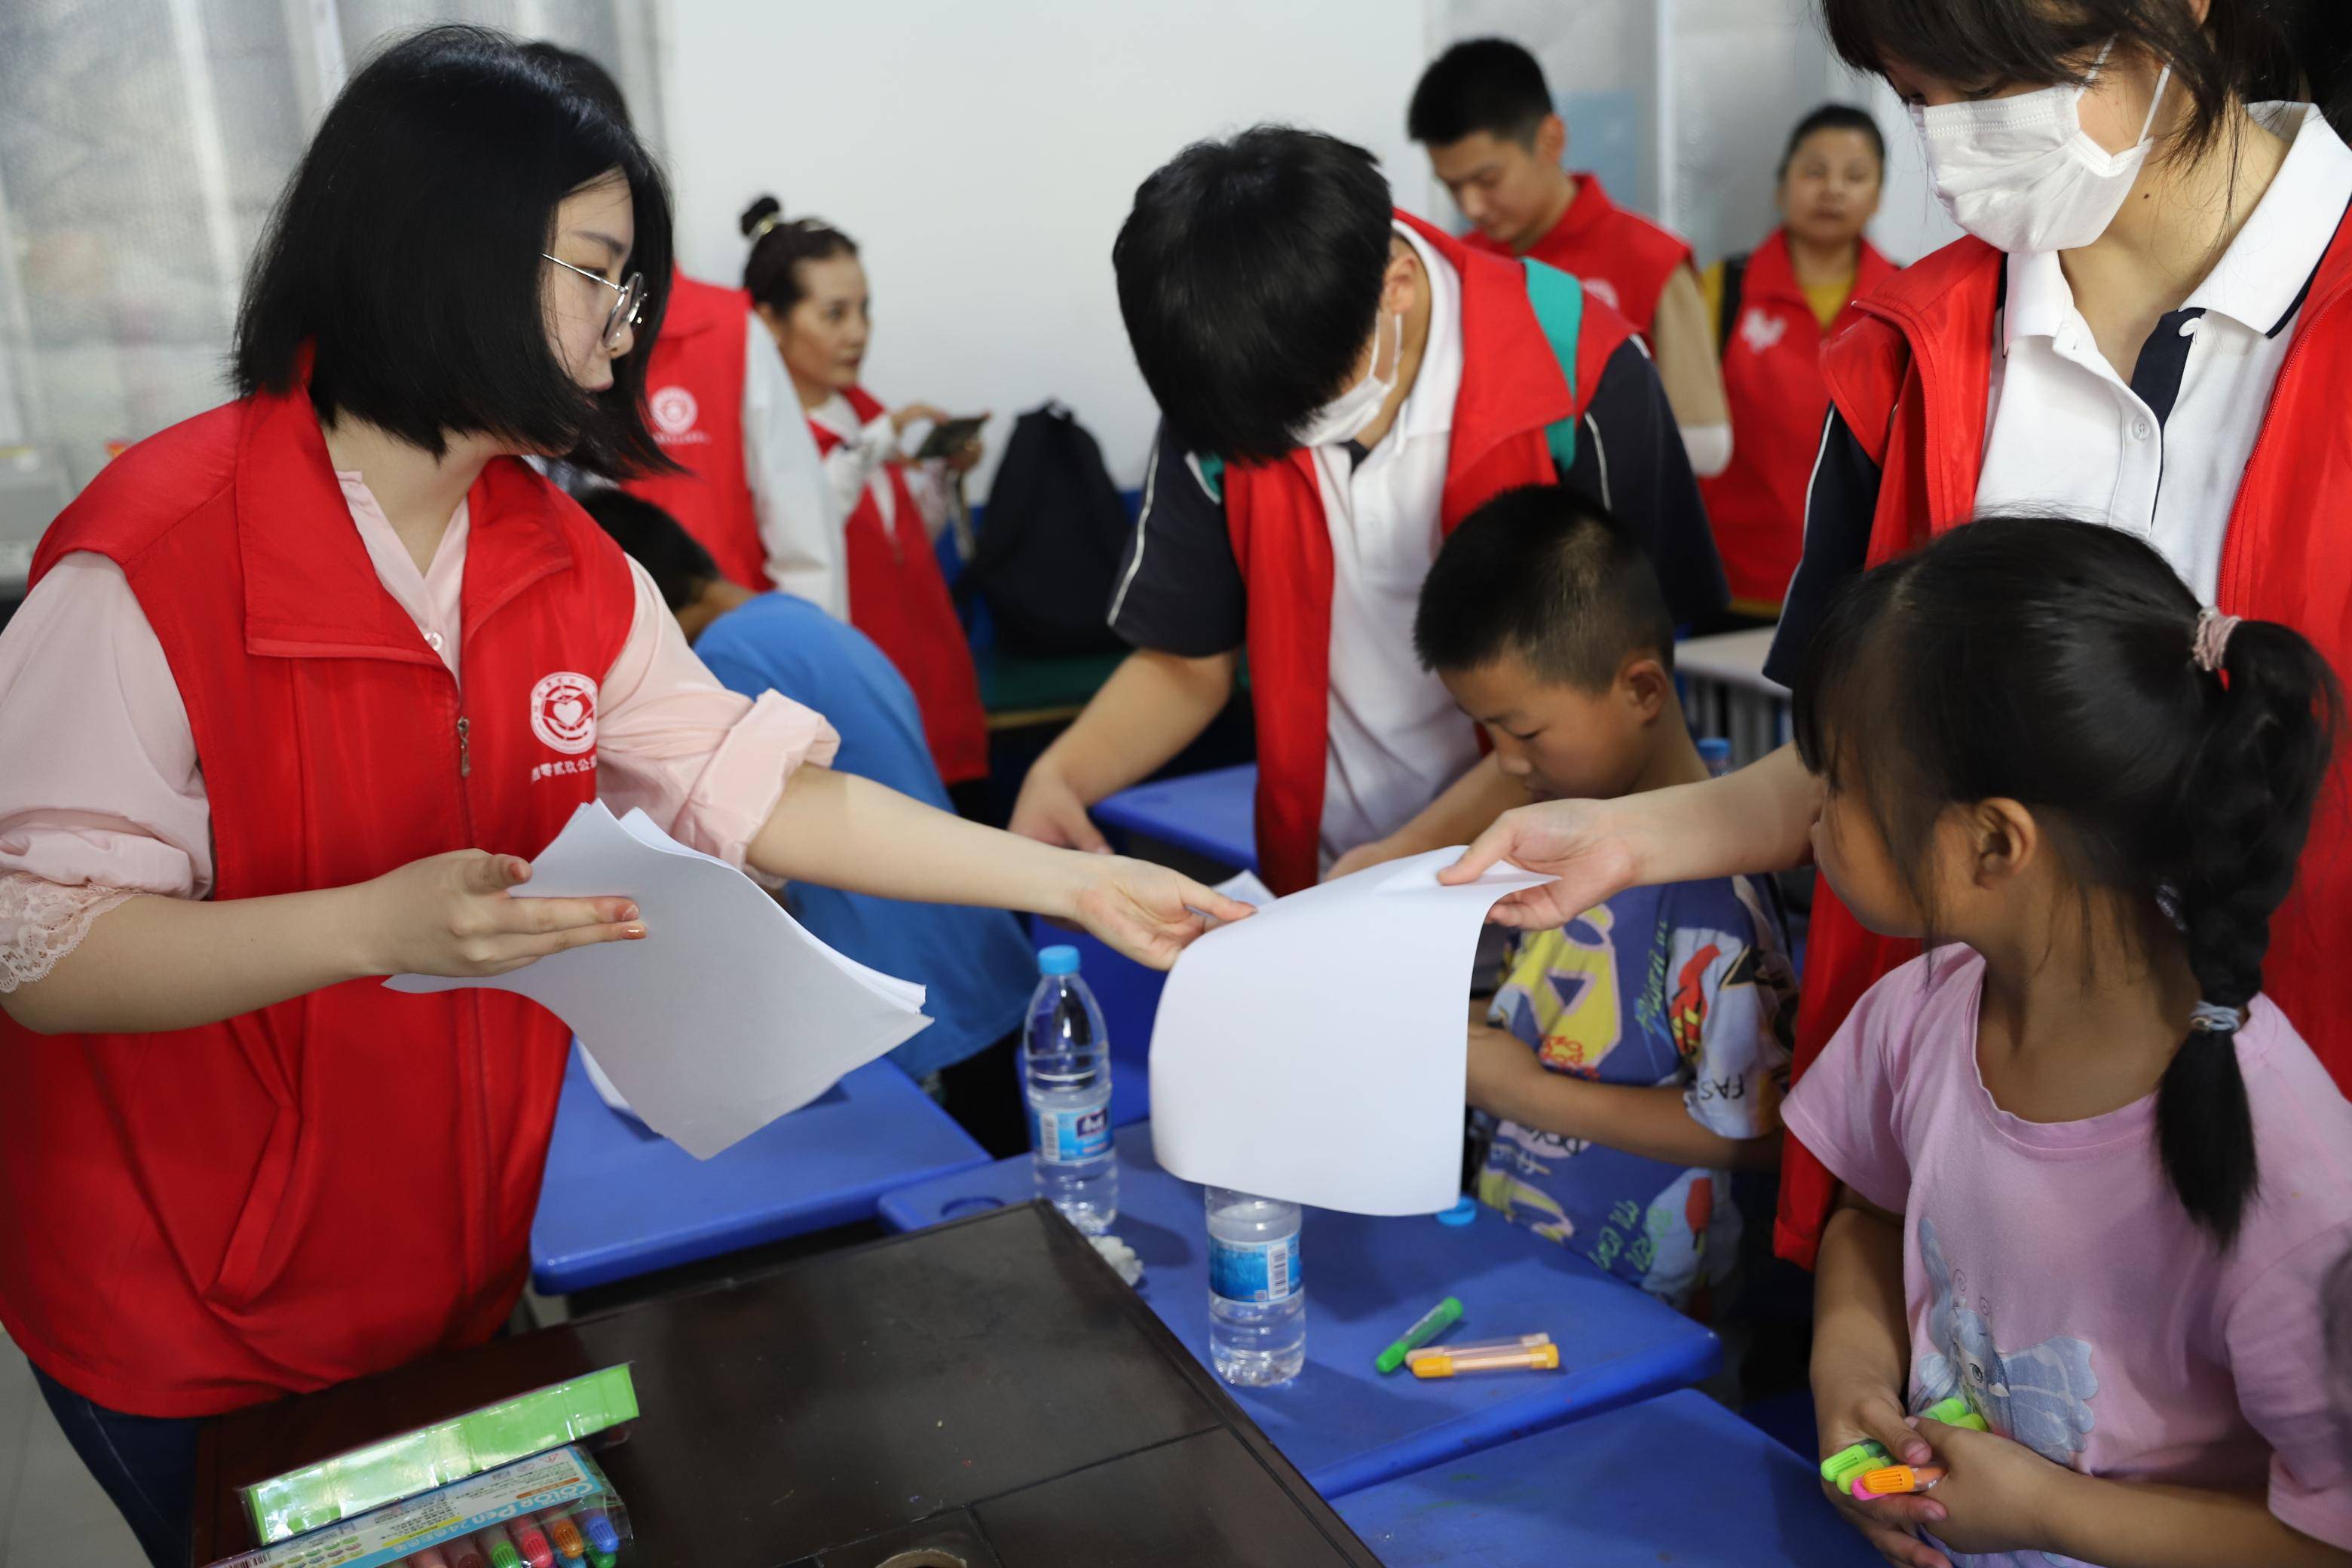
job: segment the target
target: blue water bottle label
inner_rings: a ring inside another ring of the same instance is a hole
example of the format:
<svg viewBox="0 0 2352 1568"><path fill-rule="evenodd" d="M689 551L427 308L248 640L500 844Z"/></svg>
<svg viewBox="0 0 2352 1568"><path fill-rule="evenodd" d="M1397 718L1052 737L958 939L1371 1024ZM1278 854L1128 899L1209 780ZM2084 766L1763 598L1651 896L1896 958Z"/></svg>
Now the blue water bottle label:
<svg viewBox="0 0 2352 1568"><path fill-rule="evenodd" d="M1110 1132L1107 1104L1092 1108L1046 1110L1033 1101L1029 1107L1033 1146L1038 1158L1049 1163L1074 1164L1099 1159L1110 1152Z"/></svg>
<svg viewBox="0 0 2352 1568"><path fill-rule="evenodd" d="M1210 1274L1213 1294L1228 1300L1268 1304L1284 1301L1303 1288L1298 1235L1264 1243L1234 1243L1210 1237Z"/></svg>

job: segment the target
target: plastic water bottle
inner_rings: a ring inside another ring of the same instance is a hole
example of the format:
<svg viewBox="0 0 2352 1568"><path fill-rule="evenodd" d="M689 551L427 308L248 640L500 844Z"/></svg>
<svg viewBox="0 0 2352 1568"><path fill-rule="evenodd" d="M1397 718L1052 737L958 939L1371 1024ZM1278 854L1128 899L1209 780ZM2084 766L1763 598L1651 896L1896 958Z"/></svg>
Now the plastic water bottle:
<svg viewBox="0 0 2352 1568"><path fill-rule="evenodd" d="M1297 1375L1304 1364L1307 1307L1300 1265L1300 1205L1211 1186L1204 1191L1210 1263L1211 1361L1217 1374L1232 1385L1260 1386L1284 1383Z"/></svg>
<svg viewBox="0 0 2352 1568"><path fill-rule="evenodd" d="M1106 1233L1118 1214L1118 1178L1110 1131L1111 1063L1103 1016L1094 996L1079 974L1079 953L1075 947L1057 944L1039 953L1040 981L1030 1004L1023 1056L1023 1075L1030 1119L1035 1189L1084 1234Z"/></svg>
<svg viewBox="0 0 2352 1568"><path fill-rule="evenodd" d="M1722 777L1732 771L1731 742L1727 739L1717 737L1706 737L1696 742L1696 749L1711 777Z"/></svg>

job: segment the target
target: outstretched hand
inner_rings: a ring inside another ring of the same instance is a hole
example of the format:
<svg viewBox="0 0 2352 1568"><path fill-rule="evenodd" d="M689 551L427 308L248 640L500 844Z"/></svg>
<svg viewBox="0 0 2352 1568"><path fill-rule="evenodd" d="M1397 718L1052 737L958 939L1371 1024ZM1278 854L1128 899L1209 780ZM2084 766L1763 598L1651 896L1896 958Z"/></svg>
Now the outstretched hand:
<svg viewBox="0 0 2352 1568"><path fill-rule="evenodd" d="M1505 813L1472 844L1458 862L1438 872L1438 881L1450 886L1472 882L1500 862L1508 861L1530 872L1550 874L1558 880L1512 892L1497 901L1487 918L1495 923L1527 930L1561 926L1634 884L1636 870L1633 850L1617 826L1612 801L1565 800L1538 803Z"/></svg>
<svg viewBox="0 0 2352 1568"><path fill-rule="evenodd" d="M1073 913L1078 923L1102 942L1139 963L1162 971L1171 966L1181 951L1208 929L1208 916L1223 923L1242 920L1255 913L1252 907L1166 868L1121 857L1106 857L1096 865L1077 895Z"/></svg>

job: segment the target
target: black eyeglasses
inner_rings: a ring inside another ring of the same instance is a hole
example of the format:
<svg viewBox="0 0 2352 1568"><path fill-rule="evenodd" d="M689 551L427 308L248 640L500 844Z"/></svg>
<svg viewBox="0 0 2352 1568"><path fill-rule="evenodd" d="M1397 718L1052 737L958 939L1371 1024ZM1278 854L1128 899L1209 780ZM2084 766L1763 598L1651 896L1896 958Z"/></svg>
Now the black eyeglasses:
<svg viewBox="0 0 2352 1568"><path fill-rule="evenodd" d="M615 285L600 274L579 268L543 252L543 259L615 291L618 296L604 323L602 339L603 345L608 352L618 353L625 334L637 326L646 293L642 273L632 273L623 284Z"/></svg>

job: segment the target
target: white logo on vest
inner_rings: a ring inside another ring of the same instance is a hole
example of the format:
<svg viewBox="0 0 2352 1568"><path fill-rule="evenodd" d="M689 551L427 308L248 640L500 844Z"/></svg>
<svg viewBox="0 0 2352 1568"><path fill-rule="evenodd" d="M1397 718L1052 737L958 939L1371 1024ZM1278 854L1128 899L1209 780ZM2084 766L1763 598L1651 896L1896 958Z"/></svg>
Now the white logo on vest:
<svg viewBox="0 0 2352 1568"><path fill-rule="evenodd" d="M531 690L530 720L533 733L549 747L568 756L589 752L595 745L595 683L586 676L573 672L558 671L541 679Z"/></svg>
<svg viewBox="0 0 2352 1568"><path fill-rule="evenodd" d="M1606 279L1586 276L1581 279L1584 290L1613 310L1622 310L1621 297L1615 286Z"/></svg>
<svg viewBox="0 0 2352 1568"><path fill-rule="evenodd" d="M1788 324L1785 319L1769 314L1759 308L1750 307L1743 315L1739 335L1753 353L1760 355L1776 347L1784 336Z"/></svg>
<svg viewBox="0 0 2352 1568"><path fill-rule="evenodd" d="M695 430L698 416L698 405L693 394L684 386L669 385L654 390L648 397L648 406L655 424L657 441L666 444L708 441L709 437Z"/></svg>

